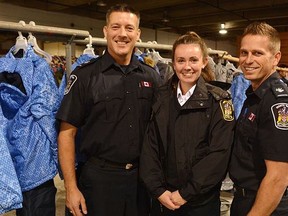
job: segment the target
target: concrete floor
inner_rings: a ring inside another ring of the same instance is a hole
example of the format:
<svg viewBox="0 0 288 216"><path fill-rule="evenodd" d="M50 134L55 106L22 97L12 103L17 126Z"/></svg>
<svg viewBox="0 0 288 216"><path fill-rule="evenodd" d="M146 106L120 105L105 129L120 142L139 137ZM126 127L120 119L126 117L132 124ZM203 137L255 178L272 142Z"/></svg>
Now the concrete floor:
<svg viewBox="0 0 288 216"><path fill-rule="evenodd" d="M57 175L54 180L55 180L55 186L57 187L56 202L56 216L64 216L65 214L65 190L63 182L59 177L58 175ZM229 210L233 197L231 193L223 192L221 192L221 216L229 216L230 214ZM15 211L12 211L5 214L0 215L1 216L14 216L16 215Z"/></svg>

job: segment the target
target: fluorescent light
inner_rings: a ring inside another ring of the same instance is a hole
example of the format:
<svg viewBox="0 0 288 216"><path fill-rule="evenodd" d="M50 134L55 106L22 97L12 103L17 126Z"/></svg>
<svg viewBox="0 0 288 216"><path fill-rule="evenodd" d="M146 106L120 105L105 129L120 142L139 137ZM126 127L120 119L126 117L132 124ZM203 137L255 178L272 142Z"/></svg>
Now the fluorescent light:
<svg viewBox="0 0 288 216"><path fill-rule="evenodd" d="M100 0L98 1L97 2L97 6L104 7L107 5L104 1Z"/></svg>
<svg viewBox="0 0 288 216"><path fill-rule="evenodd" d="M218 33L223 34L227 34L227 30L226 29L222 29L218 31L220 32Z"/></svg>
<svg viewBox="0 0 288 216"><path fill-rule="evenodd" d="M223 22L221 25L221 29L219 31L220 34L227 34L227 30L225 29L225 25Z"/></svg>

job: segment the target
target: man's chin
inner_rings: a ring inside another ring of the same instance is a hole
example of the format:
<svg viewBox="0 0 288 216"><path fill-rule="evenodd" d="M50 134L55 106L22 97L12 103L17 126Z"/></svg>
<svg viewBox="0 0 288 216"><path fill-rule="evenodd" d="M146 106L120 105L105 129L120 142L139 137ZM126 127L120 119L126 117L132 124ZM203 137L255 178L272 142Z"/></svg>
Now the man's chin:
<svg viewBox="0 0 288 216"><path fill-rule="evenodd" d="M128 50L119 50L119 52L118 50L116 54L120 56L125 56L130 55L131 52L132 54L132 50L130 53Z"/></svg>

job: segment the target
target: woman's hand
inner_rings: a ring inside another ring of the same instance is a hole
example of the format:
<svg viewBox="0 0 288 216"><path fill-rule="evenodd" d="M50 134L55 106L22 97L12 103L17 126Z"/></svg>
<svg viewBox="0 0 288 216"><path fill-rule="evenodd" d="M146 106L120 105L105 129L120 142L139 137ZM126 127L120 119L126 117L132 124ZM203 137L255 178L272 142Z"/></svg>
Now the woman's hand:
<svg viewBox="0 0 288 216"><path fill-rule="evenodd" d="M162 204L167 208L171 210L174 210L180 208L180 206L179 205L175 205L172 201L171 199L171 195L172 193L170 191L166 190L158 199L161 203Z"/></svg>
<svg viewBox="0 0 288 216"><path fill-rule="evenodd" d="M183 199L179 193L178 189L177 191L172 192L171 195L171 200L173 203L175 205L180 207L180 206L184 205L187 201Z"/></svg>

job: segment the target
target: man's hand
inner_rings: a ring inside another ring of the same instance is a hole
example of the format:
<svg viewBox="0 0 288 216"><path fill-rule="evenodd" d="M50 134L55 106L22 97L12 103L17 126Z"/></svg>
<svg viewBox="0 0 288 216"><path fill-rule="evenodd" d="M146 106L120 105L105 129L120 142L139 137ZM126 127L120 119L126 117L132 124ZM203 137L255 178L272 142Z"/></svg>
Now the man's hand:
<svg viewBox="0 0 288 216"><path fill-rule="evenodd" d="M72 214L78 216L82 216L83 214L87 214L87 209L84 197L77 187L77 183L75 169L75 139L77 131L76 127L66 122L61 122L60 130L58 138L58 152L59 160L63 174L64 178L64 183L66 191L66 205L69 209Z"/></svg>
<svg viewBox="0 0 288 216"><path fill-rule="evenodd" d="M162 203L160 204L162 204L167 208L171 210L174 210L179 208L181 206L177 205L176 205L172 202L171 197L171 192L167 190L157 199Z"/></svg>
<svg viewBox="0 0 288 216"><path fill-rule="evenodd" d="M66 205L67 207L70 211L70 213L76 216L82 216L87 214L87 209L84 197L82 194L78 189L79 188L74 188L76 189L68 190L66 192Z"/></svg>
<svg viewBox="0 0 288 216"><path fill-rule="evenodd" d="M179 193L178 189L177 191L172 192L171 195L171 199L174 204L175 205L180 207L180 206L184 205L187 201L183 199Z"/></svg>

